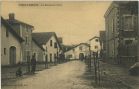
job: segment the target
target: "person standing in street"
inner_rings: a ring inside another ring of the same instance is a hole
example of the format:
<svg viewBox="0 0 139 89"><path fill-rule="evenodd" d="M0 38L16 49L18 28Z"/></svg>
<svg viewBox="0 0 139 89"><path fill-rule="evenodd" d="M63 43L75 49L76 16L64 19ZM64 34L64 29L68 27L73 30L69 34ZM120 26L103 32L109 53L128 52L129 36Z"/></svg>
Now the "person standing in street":
<svg viewBox="0 0 139 89"><path fill-rule="evenodd" d="M35 53L32 57L31 62L31 68L32 66L31 72L34 73L35 73L36 67L36 57Z"/></svg>

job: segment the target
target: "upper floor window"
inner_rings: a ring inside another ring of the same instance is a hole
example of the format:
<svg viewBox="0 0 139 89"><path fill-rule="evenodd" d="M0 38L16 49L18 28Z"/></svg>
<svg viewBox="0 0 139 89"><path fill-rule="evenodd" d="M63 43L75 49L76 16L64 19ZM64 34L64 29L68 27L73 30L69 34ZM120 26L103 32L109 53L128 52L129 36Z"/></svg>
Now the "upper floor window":
<svg viewBox="0 0 139 89"><path fill-rule="evenodd" d="M128 45L132 43L134 41L132 40L125 40L125 44Z"/></svg>
<svg viewBox="0 0 139 89"><path fill-rule="evenodd" d="M82 51L82 46L80 46L79 49L80 50Z"/></svg>
<svg viewBox="0 0 139 89"><path fill-rule="evenodd" d="M71 49L74 51L75 51L75 49Z"/></svg>
<svg viewBox="0 0 139 89"><path fill-rule="evenodd" d="M133 31L134 29L134 16L130 15L124 15L123 18L123 30L126 31Z"/></svg>
<svg viewBox="0 0 139 89"><path fill-rule="evenodd" d="M47 46L45 51L47 52Z"/></svg>
<svg viewBox="0 0 139 89"><path fill-rule="evenodd" d="M52 40L50 40L50 46L52 46Z"/></svg>
<svg viewBox="0 0 139 89"><path fill-rule="evenodd" d="M55 42L54 44L54 48L57 48L57 43Z"/></svg>
<svg viewBox="0 0 139 89"><path fill-rule="evenodd" d="M9 35L8 29L6 29L6 37L10 36Z"/></svg>
<svg viewBox="0 0 139 89"><path fill-rule="evenodd" d="M115 27L115 21L116 20L112 19L112 33L114 33Z"/></svg>
<svg viewBox="0 0 139 89"><path fill-rule="evenodd" d="M28 36L26 36L25 39L25 44L28 45L29 45L29 41L30 41Z"/></svg>
<svg viewBox="0 0 139 89"><path fill-rule="evenodd" d="M98 42L100 40L96 39L95 38L95 42Z"/></svg>
<svg viewBox="0 0 139 89"><path fill-rule="evenodd" d="M4 48L4 55L6 55L6 48Z"/></svg>
<svg viewBox="0 0 139 89"><path fill-rule="evenodd" d="M25 37L25 43L27 46L27 37Z"/></svg>
<svg viewBox="0 0 139 89"><path fill-rule="evenodd" d="M96 49L98 49L98 46L96 45L93 47Z"/></svg>

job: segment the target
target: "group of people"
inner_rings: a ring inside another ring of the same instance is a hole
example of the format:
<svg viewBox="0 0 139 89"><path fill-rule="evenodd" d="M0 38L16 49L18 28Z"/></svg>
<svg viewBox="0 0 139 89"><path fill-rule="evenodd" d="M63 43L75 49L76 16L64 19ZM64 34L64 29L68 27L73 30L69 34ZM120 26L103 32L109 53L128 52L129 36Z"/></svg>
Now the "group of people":
<svg viewBox="0 0 139 89"><path fill-rule="evenodd" d="M28 68L28 73L34 74L36 69L36 55L35 54L32 55L31 61L30 58L27 58L28 60L27 60L27 66L28 66L27 68ZM22 76L22 67L21 67L21 63L20 62L18 64L19 64L19 68L17 69L16 74L17 77L19 77ZM30 67L32 67L30 68ZM31 69L31 70L30 70Z"/></svg>

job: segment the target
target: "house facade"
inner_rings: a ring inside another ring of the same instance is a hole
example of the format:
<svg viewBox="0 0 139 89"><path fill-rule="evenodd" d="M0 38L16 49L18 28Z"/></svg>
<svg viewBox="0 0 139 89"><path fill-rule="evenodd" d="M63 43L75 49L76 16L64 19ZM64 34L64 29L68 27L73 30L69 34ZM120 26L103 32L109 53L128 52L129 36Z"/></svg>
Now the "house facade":
<svg viewBox="0 0 139 89"><path fill-rule="evenodd" d="M59 57L59 56L62 52L61 46L55 33L53 32L42 32L40 33L34 33L32 34L34 41L35 39L37 43L38 41L39 45L41 45L45 50L45 56L43 60L46 61L47 60L49 62L58 62L60 60Z"/></svg>
<svg viewBox="0 0 139 89"><path fill-rule="evenodd" d="M79 59L85 59L85 57L89 56L89 44L85 43L80 43L80 44L75 46L69 50L64 53L65 54L65 58L70 60Z"/></svg>
<svg viewBox="0 0 139 89"><path fill-rule="evenodd" d="M114 1L110 6L106 12L104 16L105 17L106 37L106 56L109 62L116 63L124 65L131 65L137 61L137 42L138 24L138 2L136 1L124 1L120 2L118 1Z"/></svg>
<svg viewBox="0 0 139 89"><path fill-rule="evenodd" d="M34 28L33 26L23 22L16 19L15 18L14 13L10 13L9 15L9 19L7 20L10 25L14 28L14 31L24 39L24 42L21 44L22 48L22 58L23 56L22 60L23 58L23 62L27 62L27 60L30 60L32 56L32 32Z"/></svg>
<svg viewBox="0 0 139 89"><path fill-rule="evenodd" d="M22 49L21 45L24 40L19 36L5 19L1 18L1 64L2 66L7 65L14 65L20 62L22 62Z"/></svg>
<svg viewBox="0 0 139 89"><path fill-rule="evenodd" d="M40 63L44 62L45 55L45 51L42 46L41 48L41 44L40 46L33 38L32 41L32 55L33 53L36 57L36 61Z"/></svg>

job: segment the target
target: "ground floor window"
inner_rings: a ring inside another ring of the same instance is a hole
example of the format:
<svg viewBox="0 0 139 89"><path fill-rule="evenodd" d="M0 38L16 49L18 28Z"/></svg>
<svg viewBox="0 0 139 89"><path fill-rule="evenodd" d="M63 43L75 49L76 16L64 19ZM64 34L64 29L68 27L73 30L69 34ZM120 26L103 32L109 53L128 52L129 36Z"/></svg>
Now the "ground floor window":
<svg viewBox="0 0 139 89"><path fill-rule="evenodd" d="M50 62L52 62L52 53L50 53Z"/></svg>

